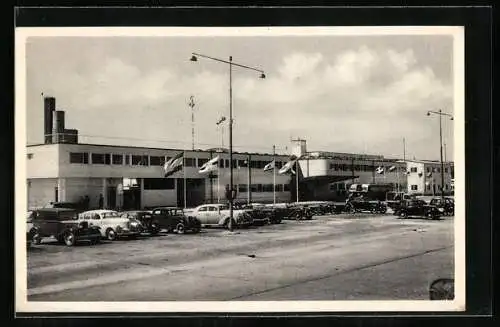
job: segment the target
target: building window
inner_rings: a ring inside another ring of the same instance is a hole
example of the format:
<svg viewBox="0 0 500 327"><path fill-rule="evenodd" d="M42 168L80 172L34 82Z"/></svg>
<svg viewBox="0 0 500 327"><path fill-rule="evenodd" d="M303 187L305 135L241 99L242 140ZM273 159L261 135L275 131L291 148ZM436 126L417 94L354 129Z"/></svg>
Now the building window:
<svg viewBox="0 0 500 327"><path fill-rule="evenodd" d="M132 165L143 166L148 166L148 159L149 159L147 155L132 155Z"/></svg>
<svg viewBox="0 0 500 327"><path fill-rule="evenodd" d="M429 192L430 189L430 185L427 185L426 188Z"/></svg>
<svg viewBox="0 0 500 327"><path fill-rule="evenodd" d="M238 160L238 166L241 167L247 167L247 161L245 160Z"/></svg>
<svg viewBox="0 0 500 327"><path fill-rule="evenodd" d="M430 167L427 167L426 172L429 173L430 171Z"/></svg>
<svg viewBox="0 0 500 327"><path fill-rule="evenodd" d="M440 173L441 169L440 171L440 168L437 168L437 172Z"/></svg>
<svg viewBox="0 0 500 327"><path fill-rule="evenodd" d="M435 171L436 173L436 168L434 166L432 169L433 174Z"/></svg>
<svg viewBox="0 0 500 327"><path fill-rule="evenodd" d="M111 163L111 155L109 154L105 154L105 164L110 165Z"/></svg>
<svg viewBox="0 0 500 327"><path fill-rule="evenodd" d="M411 167L410 170L411 173L416 173L417 171L417 167Z"/></svg>
<svg viewBox="0 0 500 327"><path fill-rule="evenodd" d="M209 159L203 158L198 158L198 167L202 167L203 165L209 161Z"/></svg>
<svg viewBox="0 0 500 327"><path fill-rule="evenodd" d="M220 159L219 162L219 168L224 168L225 167L224 164L224 159Z"/></svg>
<svg viewBox="0 0 500 327"><path fill-rule="evenodd" d="M88 153L70 153L70 163L87 164L88 164Z"/></svg>
<svg viewBox="0 0 500 327"><path fill-rule="evenodd" d="M170 190L175 189L175 179L171 178L145 178L143 179L144 183L144 189L147 190L164 190L168 189Z"/></svg>
<svg viewBox="0 0 500 327"><path fill-rule="evenodd" d="M130 156L131 155L127 154L125 156L125 165L130 165Z"/></svg>
<svg viewBox="0 0 500 327"><path fill-rule="evenodd" d="M283 192L283 184L276 184L275 187L275 191L278 192Z"/></svg>
<svg viewBox="0 0 500 327"><path fill-rule="evenodd" d="M445 184L445 190L448 190L449 187L448 184Z"/></svg>
<svg viewBox="0 0 500 327"><path fill-rule="evenodd" d="M282 168L283 164L284 163L280 161L276 161L275 164L277 169L278 167L278 169Z"/></svg>
<svg viewBox="0 0 500 327"><path fill-rule="evenodd" d="M411 190L414 191L418 190L418 185L411 185Z"/></svg>
<svg viewBox="0 0 500 327"><path fill-rule="evenodd" d="M273 184L264 184L262 187L262 191L265 192L273 192Z"/></svg>
<svg viewBox="0 0 500 327"><path fill-rule="evenodd" d="M162 161L164 161L164 158L163 156L150 156L150 165L153 166L161 166L165 163L162 164Z"/></svg>
<svg viewBox="0 0 500 327"><path fill-rule="evenodd" d="M123 163L123 155L119 154L113 154L112 157L112 163L116 165L122 165Z"/></svg>
<svg viewBox="0 0 500 327"><path fill-rule="evenodd" d="M33 153L28 153L27 156L28 161L29 160L33 158Z"/></svg>
<svg viewBox="0 0 500 327"><path fill-rule="evenodd" d="M105 162L105 156L104 154L96 153L92 153L91 157L92 161L92 164L104 164Z"/></svg>
<svg viewBox="0 0 500 327"><path fill-rule="evenodd" d="M229 165L229 159L225 159L224 167L225 166L227 168L231 167Z"/></svg>
<svg viewBox="0 0 500 327"><path fill-rule="evenodd" d="M448 173L448 168L444 168L444 172L447 173Z"/></svg>
<svg viewBox="0 0 500 327"><path fill-rule="evenodd" d="M238 187L238 192L240 193L244 193L248 192L247 185L245 184L239 184Z"/></svg>
<svg viewBox="0 0 500 327"><path fill-rule="evenodd" d="M257 184L252 184L250 185L251 191L252 192L257 192L258 188Z"/></svg>
<svg viewBox="0 0 500 327"><path fill-rule="evenodd" d="M284 193L285 192L289 192L290 190L290 185L288 184L283 184Z"/></svg>
<svg viewBox="0 0 500 327"><path fill-rule="evenodd" d="M196 167L196 158L185 158L185 166L188 167Z"/></svg>

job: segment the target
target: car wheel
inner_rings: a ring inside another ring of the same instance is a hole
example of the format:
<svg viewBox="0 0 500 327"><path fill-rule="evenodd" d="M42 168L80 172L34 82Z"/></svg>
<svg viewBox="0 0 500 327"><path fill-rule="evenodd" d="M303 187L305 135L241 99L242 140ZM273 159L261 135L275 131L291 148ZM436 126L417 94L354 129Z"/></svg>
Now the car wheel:
<svg viewBox="0 0 500 327"><path fill-rule="evenodd" d="M194 227L192 230L193 233L200 233L201 229L200 227Z"/></svg>
<svg viewBox="0 0 500 327"><path fill-rule="evenodd" d="M106 237L109 241L113 241L116 240L116 235L115 231L111 228L110 228L106 230Z"/></svg>
<svg viewBox="0 0 500 327"><path fill-rule="evenodd" d="M376 208L372 208L371 211L372 214L376 214L378 211Z"/></svg>
<svg viewBox="0 0 500 327"><path fill-rule="evenodd" d="M400 218L403 218L404 219L408 217L407 213L403 211L399 213Z"/></svg>
<svg viewBox="0 0 500 327"><path fill-rule="evenodd" d="M65 233L63 238L66 246L74 246L76 242L76 238L73 232L69 231Z"/></svg>
<svg viewBox="0 0 500 327"><path fill-rule="evenodd" d="M100 243L100 236L99 238L95 238L91 239L91 245L96 245Z"/></svg>
<svg viewBox="0 0 500 327"><path fill-rule="evenodd" d="M30 235L33 235L31 241L36 245L40 245L41 243L41 238L39 234L34 232L31 232L30 230Z"/></svg>
<svg viewBox="0 0 500 327"><path fill-rule="evenodd" d="M176 228L176 232L179 234L183 234L185 233L185 229L184 224L180 223L178 224L177 224Z"/></svg>

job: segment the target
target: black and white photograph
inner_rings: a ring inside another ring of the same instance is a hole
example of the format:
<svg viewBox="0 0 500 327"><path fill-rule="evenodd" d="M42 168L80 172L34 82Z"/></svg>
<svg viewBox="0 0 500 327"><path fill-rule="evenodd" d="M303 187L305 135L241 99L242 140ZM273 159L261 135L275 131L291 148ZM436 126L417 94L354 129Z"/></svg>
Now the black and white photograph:
<svg viewBox="0 0 500 327"><path fill-rule="evenodd" d="M465 311L464 32L463 27L350 27L168 27L16 28L16 165L15 248L16 272L16 312L212 312Z"/></svg>

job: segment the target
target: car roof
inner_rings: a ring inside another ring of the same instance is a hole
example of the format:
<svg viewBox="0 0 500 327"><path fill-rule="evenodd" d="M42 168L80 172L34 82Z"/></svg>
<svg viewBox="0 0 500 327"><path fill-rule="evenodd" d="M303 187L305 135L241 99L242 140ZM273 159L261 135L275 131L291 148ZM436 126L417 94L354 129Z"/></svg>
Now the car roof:
<svg viewBox="0 0 500 327"><path fill-rule="evenodd" d="M117 212L118 211L103 209L100 209L96 210L91 210L83 212L81 213L84 214L92 213L97 214L113 212Z"/></svg>
<svg viewBox="0 0 500 327"><path fill-rule="evenodd" d="M178 207L165 206L161 207L157 207L152 210L165 209L177 209L182 210L182 208Z"/></svg>
<svg viewBox="0 0 500 327"><path fill-rule="evenodd" d="M76 210L71 208L40 208L32 211L41 212L76 212Z"/></svg>

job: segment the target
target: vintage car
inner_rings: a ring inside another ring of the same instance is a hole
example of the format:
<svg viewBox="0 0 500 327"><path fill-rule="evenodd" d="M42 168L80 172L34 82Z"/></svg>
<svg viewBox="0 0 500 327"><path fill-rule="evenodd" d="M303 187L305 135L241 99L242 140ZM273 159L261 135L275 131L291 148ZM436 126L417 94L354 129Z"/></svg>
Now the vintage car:
<svg viewBox="0 0 500 327"><path fill-rule="evenodd" d="M235 209L241 210L245 210L252 216L253 224L258 226L270 224L272 218L274 221L273 208L266 208L265 204L259 203L251 203L249 204L236 204Z"/></svg>
<svg viewBox="0 0 500 327"><path fill-rule="evenodd" d="M206 205L201 205L193 209L188 209L184 210L184 214L188 216L197 218L200 222L202 226L219 226L227 228L229 227L230 211L228 205L224 204L204 204ZM253 224L252 215L246 210L233 208L233 216L232 227L241 227L248 226Z"/></svg>
<svg viewBox="0 0 500 327"><path fill-rule="evenodd" d="M32 211L28 211L27 215L26 236L26 241L27 247L30 247L33 243L38 244L42 243L41 242L39 227L34 224L33 222L33 218L34 214Z"/></svg>
<svg viewBox="0 0 500 327"><path fill-rule="evenodd" d="M410 200L403 200L399 209L399 217L403 218L421 216L426 217L432 219L438 219L443 214L444 210L433 205L427 204L424 200L416 199L412 199Z"/></svg>
<svg viewBox="0 0 500 327"><path fill-rule="evenodd" d="M68 246L72 246L81 241L88 241L92 244L96 244L100 242L101 233L98 226L89 226L88 223L77 220L77 213L74 209L58 208L42 208L33 212L32 220L34 227L35 225L38 229L39 238L36 239L35 244L39 244L42 237L55 237L60 243L64 243Z"/></svg>
<svg viewBox="0 0 500 327"><path fill-rule="evenodd" d="M121 217L117 211L102 209L98 210L92 210L83 212L78 215L78 220L86 222L91 226L99 226L102 237L112 241L118 238L125 237L134 238L140 235L143 229L141 223L135 219Z"/></svg>
<svg viewBox="0 0 500 327"><path fill-rule="evenodd" d="M439 197L435 197L430 200L429 204L443 209L443 214L446 215L450 216L454 216L454 202L453 198L444 197L444 198Z"/></svg>
<svg viewBox="0 0 500 327"><path fill-rule="evenodd" d="M350 198L346 201L345 211L350 213L354 213L366 211L373 213L383 214L387 212L387 207L384 203L379 200L372 200L368 198L364 197L356 197Z"/></svg>
<svg viewBox="0 0 500 327"><path fill-rule="evenodd" d="M123 218L126 218L130 220L136 220L140 222L142 226L143 230L141 231L155 235L159 233L161 229L159 222L153 216L151 211L136 210L134 211L128 211L120 212L120 216Z"/></svg>
<svg viewBox="0 0 500 327"><path fill-rule="evenodd" d="M306 202L300 202L296 204L298 204L308 208L310 210L312 215L323 215L332 214L336 213L336 206L333 202L327 201L308 201Z"/></svg>
<svg viewBox="0 0 500 327"><path fill-rule="evenodd" d="M155 223L158 224L160 230L165 230L168 232L175 232L179 234L183 234L188 231L195 233L200 232L201 228L201 223L199 219L193 216L188 216L184 214L183 209L175 207L160 207L153 209L151 215Z"/></svg>

